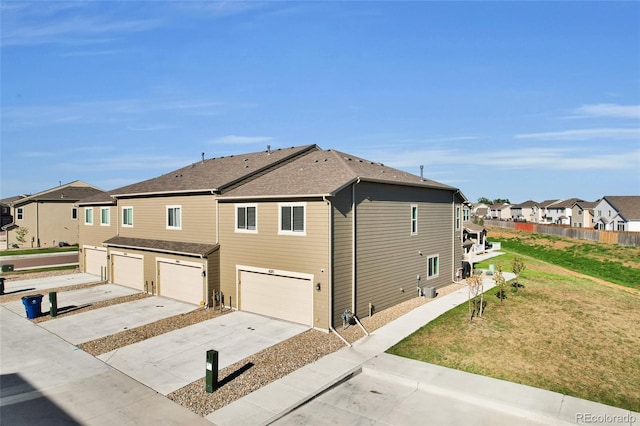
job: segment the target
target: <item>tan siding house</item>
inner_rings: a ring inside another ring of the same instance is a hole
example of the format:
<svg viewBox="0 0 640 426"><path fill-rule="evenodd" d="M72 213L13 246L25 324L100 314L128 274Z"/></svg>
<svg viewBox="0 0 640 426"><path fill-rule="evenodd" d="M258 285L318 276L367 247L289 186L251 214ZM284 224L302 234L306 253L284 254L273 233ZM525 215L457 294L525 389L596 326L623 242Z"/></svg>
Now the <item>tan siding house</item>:
<svg viewBox="0 0 640 426"><path fill-rule="evenodd" d="M75 204L78 200L102 192L101 190L81 181L74 181L36 194L19 198L10 204L13 217L13 223L4 226L3 229L7 230L7 247L9 248L15 245L25 247L57 247L61 242L73 245L78 244L79 238L79 227L80 218L78 210ZM16 231L19 227L28 229L24 244L16 240Z"/></svg>
<svg viewBox="0 0 640 426"><path fill-rule="evenodd" d="M347 154L310 145L299 147L205 160L156 178L112 191L117 226L113 235L98 234L95 225L82 228L83 241L98 247L96 241L106 236L101 244L107 251L109 280L152 293L213 306L217 296L226 306L328 330L341 324L344 314L364 316L409 299L418 295L418 287L440 287L453 281L462 261L461 210L465 197L455 188Z"/></svg>

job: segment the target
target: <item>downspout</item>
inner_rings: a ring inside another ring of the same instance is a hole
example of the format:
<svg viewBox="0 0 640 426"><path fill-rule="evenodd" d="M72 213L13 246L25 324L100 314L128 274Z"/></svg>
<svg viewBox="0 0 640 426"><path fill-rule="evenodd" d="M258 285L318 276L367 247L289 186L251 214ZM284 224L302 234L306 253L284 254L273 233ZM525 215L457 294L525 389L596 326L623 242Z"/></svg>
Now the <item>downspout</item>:
<svg viewBox="0 0 640 426"><path fill-rule="evenodd" d="M328 211L328 242L327 246L328 254L327 282L328 300L328 325L329 330L333 330L332 322L333 320L333 299L332 295L333 291L332 284L333 286L332 279L333 271L332 267L333 253L332 251L333 237L332 203L323 195L323 200L327 203Z"/></svg>
<svg viewBox="0 0 640 426"><path fill-rule="evenodd" d="M40 246L39 229L39 202L36 198L36 245L39 249Z"/></svg>
<svg viewBox="0 0 640 426"><path fill-rule="evenodd" d="M360 177L357 177L356 182L352 186L352 305L351 310L355 316L356 310L356 221L356 199L355 197L356 193L355 186L360 183Z"/></svg>

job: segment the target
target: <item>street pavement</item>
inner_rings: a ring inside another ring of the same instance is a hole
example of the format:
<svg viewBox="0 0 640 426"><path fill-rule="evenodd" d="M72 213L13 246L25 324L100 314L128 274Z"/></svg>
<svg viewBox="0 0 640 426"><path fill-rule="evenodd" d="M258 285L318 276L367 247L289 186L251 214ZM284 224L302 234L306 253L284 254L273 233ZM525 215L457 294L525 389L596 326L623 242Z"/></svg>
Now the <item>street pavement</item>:
<svg viewBox="0 0 640 426"><path fill-rule="evenodd" d="M50 277L21 280L5 280L5 294L30 293L57 288L101 282L100 277L86 273L75 273L71 274L68 274Z"/></svg>
<svg viewBox="0 0 640 426"><path fill-rule="evenodd" d="M15 271L36 269L40 268L56 266L67 266L78 265L79 261L79 254L76 250L70 252L37 254L27 255L16 255L0 256L0 264L12 264Z"/></svg>

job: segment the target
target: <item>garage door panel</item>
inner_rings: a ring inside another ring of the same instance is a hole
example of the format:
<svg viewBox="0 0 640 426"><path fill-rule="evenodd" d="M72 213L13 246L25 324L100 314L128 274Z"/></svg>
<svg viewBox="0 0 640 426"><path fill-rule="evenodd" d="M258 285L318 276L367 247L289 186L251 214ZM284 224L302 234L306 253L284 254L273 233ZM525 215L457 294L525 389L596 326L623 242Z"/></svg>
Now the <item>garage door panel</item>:
<svg viewBox="0 0 640 426"><path fill-rule="evenodd" d="M107 260L106 258L107 254L106 250L93 249L89 248L84 248L85 261L84 264L86 273L102 276L103 268L107 268Z"/></svg>
<svg viewBox="0 0 640 426"><path fill-rule="evenodd" d="M144 282L143 259L129 256L112 255L113 263L113 283L122 285L142 291L144 290Z"/></svg>
<svg viewBox="0 0 640 426"><path fill-rule="evenodd" d="M308 325L312 325L313 309L313 301L312 284L310 280L284 276L262 274L254 272L241 271L241 309L247 311Z"/></svg>
<svg viewBox="0 0 640 426"><path fill-rule="evenodd" d="M203 298L203 291L202 266L193 266L173 263L159 262L159 283L160 281L159 295L199 305Z"/></svg>

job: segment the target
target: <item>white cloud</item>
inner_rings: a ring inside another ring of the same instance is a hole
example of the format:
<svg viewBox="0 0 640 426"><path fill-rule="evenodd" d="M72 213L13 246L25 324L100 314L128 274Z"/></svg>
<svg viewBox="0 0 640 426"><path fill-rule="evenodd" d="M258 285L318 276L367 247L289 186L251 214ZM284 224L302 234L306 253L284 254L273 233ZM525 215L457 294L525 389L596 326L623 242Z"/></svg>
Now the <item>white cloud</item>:
<svg viewBox="0 0 640 426"><path fill-rule="evenodd" d="M246 144L263 143L273 141L274 139L273 137L263 136L247 136L229 135L227 136L219 137L210 142L214 144Z"/></svg>
<svg viewBox="0 0 640 426"><path fill-rule="evenodd" d="M640 105L630 105L608 104L586 104L588 105L583 105L573 111L579 117L602 117L625 118L640 118Z"/></svg>
<svg viewBox="0 0 640 426"><path fill-rule="evenodd" d="M633 139L640 138L640 128L595 128L593 129L578 129L561 131L519 134L513 136L517 139L532 139L555 140L580 140L603 139Z"/></svg>

